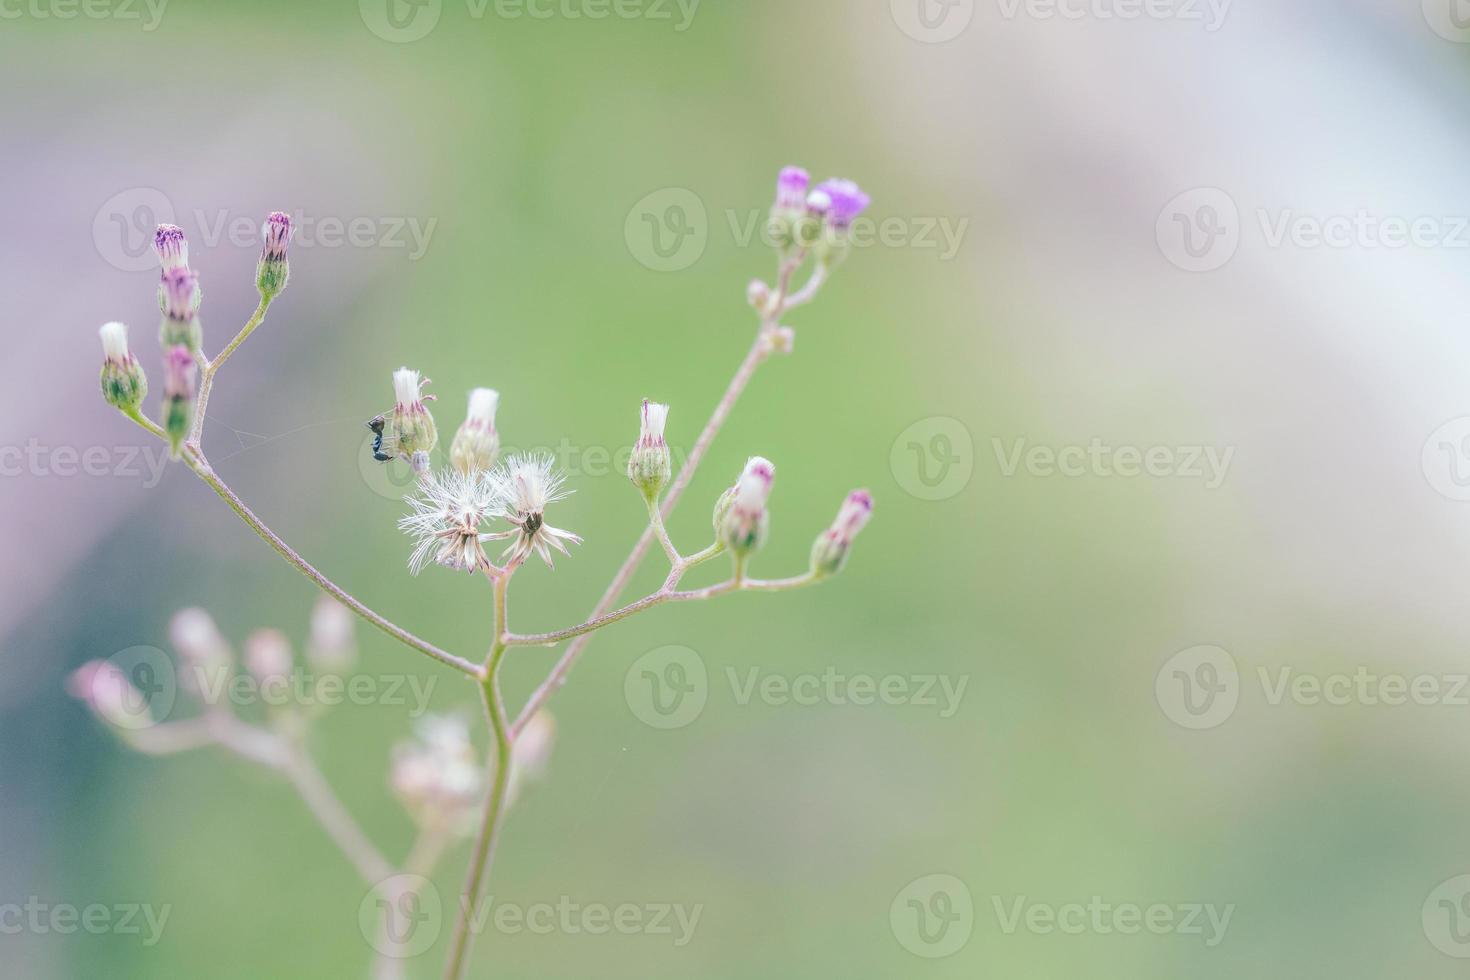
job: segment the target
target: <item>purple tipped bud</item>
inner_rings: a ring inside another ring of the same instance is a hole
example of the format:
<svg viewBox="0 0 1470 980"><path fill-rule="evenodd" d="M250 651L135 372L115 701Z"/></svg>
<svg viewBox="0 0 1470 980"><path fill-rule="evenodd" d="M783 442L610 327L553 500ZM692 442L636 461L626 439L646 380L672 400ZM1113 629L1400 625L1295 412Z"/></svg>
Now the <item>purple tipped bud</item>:
<svg viewBox="0 0 1470 980"><path fill-rule="evenodd" d="M257 287L263 299L268 301L281 292L286 286L289 276L289 264L287 260L287 251L292 233L292 227L290 215L277 211L270 214L262 229L263 247L257 270Z"/></svg>
<svg viewBox="0 0 1470 980"><path fill-rule="evenodd" d="M158 297L160 308L164 315L160 330L160 342L165 349L181 344L193 351L199 351L202 340L202 332L197 316L201 298L201 292L196 274L185 266L180 266L163 271L158 290Z"/></svg>
<svg viewBox="0 0 1470 980"><path fill-rule="evenodd" d="M125 412L135 412L147 393L147 382L146 377L136 357L129 351L125 324L117 322L110 322L102 326L99 332L104 352L104 361L100 378L101 389L108 403Z"/></svg>
<svg viewBox="0 0 1470 980"><path fill-rule="evenodd" d="M781 170L778 179L775 204L776 209L800 211L803 207L810 182L809 172L799 167L789 166Z"/></svg>
<svg viewBox="0 0 1470 980"><path fill-rule="evenodd" d="M830 575L840 571L846 560L852 542L867 523L871 515L873 503L871 495L867 490L855 490L847 497L831 527L820 535L814 543L811 556L811 568L814 575Z"/></svg>
<svg viewBox="0 0 1470 980"><path fill-rule="evenodd" d="M650 500L655 499L671 477L671 454L664 435L669 408L666 404L655 403L645 399L642 406L639 438L629 459L628 470L629 479Z"/></svg>
<svg viewBox="0 0 1470 980"><path fill-rule="evenodd" d="M166 272L177 269L188 268L188 244L182 229L173 224L160 224L155 235L154 247L162 268Z"/></svg>
<svg viewBox="0 0 1470 980"><path fill-rule="evenodd" d="M762 457L751 457L735 486L725 493L716 509L718 533L721 541L738 556L743 556L759 548L764 541L768 525L768 514L766 506L774 481L774 465Z"/></svg>
<svg viewBox="0 0 1470 980"><path fill-rule="evenodd" d="M197 363L187 347L181 344L168 349L164 356L165 375L163 417L165 430L169 436L173 457L177 459L181 455L183 443L187 437L193 422L196 395Z"/></svg>
<svg viewBox="0 0 1470 980"><path fill-rule="evenodd" d="M822 183L813 194L824 193L830 202L829 218L834 228L843 229L850 227L853 221L866 210L871 202L870 198L854 181L834 178Z"/></svg>

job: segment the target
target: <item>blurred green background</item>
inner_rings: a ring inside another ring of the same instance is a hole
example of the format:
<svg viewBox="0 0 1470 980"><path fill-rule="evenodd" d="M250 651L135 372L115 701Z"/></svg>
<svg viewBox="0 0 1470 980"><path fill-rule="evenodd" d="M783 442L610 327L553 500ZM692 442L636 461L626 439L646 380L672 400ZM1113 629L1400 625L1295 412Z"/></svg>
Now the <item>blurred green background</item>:
<svg viewBox="0 0 1470 980"><path fill-rule="evenodd" d="M145 225L170 213L189 235L203 283L206 350L216 350L251 310L256 223L274 207L309 218L292 249L292 284L215 388L206 445L220 473L287 541L374 608L449 650L477 657L489 640L486 584L435 570L410 579L392 478L367 463L363 421L391 403L390 371L405 363L432 377L441 431L453 432L469 387L497 387L505 442L560 451L576 492L551 518L587 540L553 572L530 566L512 588L513 627L546 631L582 620L641 529L641 505L621 474L565 455L629 445L643 396L670 402L674 452L687 451L752 337L745 282L773 275L773 254L746 235L787 162L860 180L898 237L856 252L814 304L790 315L796 351L763 366L670 525L686 552L706 543L711 502L755 452L777 462L772 537L755 571L794 575L848 489L872 488L876 514L842 577L814 591L665 607L601 633L553 706L559 733L549 772L511 812L489 889L498 901L702 905L691 943L656 935L484 934L470 975L493 977L1447 976L1460 969L1433 941L1431 890L1467 868L1465 707L1270 704L1257 669L1453 676L1462 668L1463 514L1420 476L1420 442L1464 407L1456 286L1425 286L1388 341L1381 310L1444 255L1268 254L1258 247L1206 277L1179 271L1154 241L1159 208L1182 189L1218 185L1265 206L1422 208L1396 153L1414 157L1429 207L1454 208L1459 53L1410 12L1389 18L1368 5L1304 6L1298 16L1337 33L1339 60L1303 64L1290 16L1241 4L1218 34L1184 22L1011 17L984 5L954 39L923 35L897 1L636 3L594 20L587 0L523 8L384 4L171 3L65 18L66 5L38 0L0 20L7 330L12 363L0 443L123 449L145 443L95 396L96 324L121 318L160 391ZM185 472L68 479L33 468L7 480L3 685L0 691L0 901L171 905L161 942L24 929L0 933L1 972L19 977L365 976L372 953L356 922L364 887L281 779L213 749L161 761L129 752L62 691L66 673L136 644L163 647L176 608L206 606L237 645L255 626L278 626L301 644L315 592ZM310 736L329 778L380 848L400 858L413 831L385 784L389 749L413 728L401 705L339 707ZM1112 446L1233 449L1226 480L1005 472L1009 446L1086 446L1095 437ZM966 687L952 716L935 705L741 703L726 675L937 676ZM1225 937L1003 929L1018 898L1029 904L1233 905ZM669 643L691 647L709 669L708 704L686 728L655 730L629 710L623 679L639 656ZM1217 643L1239 662L1240 707L1217 727L1190 731L1161 710L1154 680L1171 655ZM901 925L909 883L938 873L963 881L974 913L952 955L929 959ZM363 673L435 677L434 710L478 712L472 688L363 627ZM553 651L514 651L506 671L514 705L545 675ZM307 229L362 219L366 239L335 246ZM468 849L459 845L434 878L443 896L456 894ZM691 229L661 272L648 221L672 235ZM438 975L448 926L407 975ZM1346 78L1384 85L1371 98L1337 85ZM655 555L629 597L658 584Z"/></svg>

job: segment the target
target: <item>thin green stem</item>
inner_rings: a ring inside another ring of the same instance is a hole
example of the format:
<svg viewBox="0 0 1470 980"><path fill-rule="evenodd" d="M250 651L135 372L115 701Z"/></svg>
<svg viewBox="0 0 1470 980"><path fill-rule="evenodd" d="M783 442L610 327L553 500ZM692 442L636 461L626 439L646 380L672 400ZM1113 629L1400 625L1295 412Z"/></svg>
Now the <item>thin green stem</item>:
<svg viewBox="0 0 1470 980"><path fill-rule="evenodd" d="M215 358L206 362L202 370L194 420L188 440L189 444L197 449L201 444L203 426L214 377L223 364L254 331L263 322L270 303L269 299L262 297L255 311L236 335Z"/></svg>
<svg viewBox="0 0 1470 980"><path fill-rule="evenodd" d="M683 559L672 542L664 523L656 498L652 496L646 496L645 500L649 514L650 526L654 532L673 568L677 568L683 563Z"/></svg>

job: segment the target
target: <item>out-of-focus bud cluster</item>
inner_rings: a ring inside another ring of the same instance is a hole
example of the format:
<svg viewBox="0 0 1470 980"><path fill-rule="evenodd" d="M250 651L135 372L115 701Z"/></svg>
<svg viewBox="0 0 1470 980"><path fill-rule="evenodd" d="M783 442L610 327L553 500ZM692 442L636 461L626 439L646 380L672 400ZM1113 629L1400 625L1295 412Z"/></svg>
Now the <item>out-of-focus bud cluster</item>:
<svg viewBox="0 0 1470 980"><path fill-rule="evenodd" d="M203 609L192 607L176 612L169 624L170 639L182 662L181 682L184 689L198 696L204 696L206 692L222 690L224 685L233 674L234 662L230 646L219 630L212 617Z"/></svg>
<svg viewBox="0 0 1470 980"><path fill-rule="evenodd" d="M664 435L669 408L666 404L654 403L644 399L642 406L639 437L629 458L628 477L649 501L656 500L671 477L671 454Z"/></svg>
<svg viewBox="0 0 1470 980"><path fill-rule="evenodd" d="M80 700L100 719L106 723L121 729L134 729L148 726L152 721L147 699L133 684L121 669L109 661L95 660L84 664L69 676L66 684L68 693Z"/></svg>
<svg viewBox="0 0 1470 980"><path fill-rule="evenodd" d="M307 660L315 670L329 674L345 674L356 665L358 656L353 615L351 611L333 598L323 595L318 599L311 614L309 639L306 651Z"/></svg>
<svg viewBox="0 0 1470 980"><path fill-rule="evenodd" d="M468 725L460 716L430 716L420 719L413 739L402 742L394 748L390 777L391 789L419 826L467 834L473 830L473 813L482 801L487 775L477 760L470 739Z"/></svg>
<svg viewBox="0 0 1470 980"><path fill-rule="evenodd" d="M262 253L257 265L256 284L263 301L269 302L286 287L289 276L289 267L287 252L293 230L290 215L276 210L269 215L262 229Z"/></svg>
<svg viewBox="0 0 1470 980"><path fill-rule="evenodd" d="M722 495L716 505L714 519L717 540L736 556L742 559L761 547L768 531L769 517L766 505L773 485L774 465L764 457L752 457L747 463L738 481Z"/></svg>
<svg viewBox="0 0 1470 980"><path fill-rule="evenodd" d="M819 535L813 545L811 556L811 572L817 576L828 576L840 571L847 559L852 542L867 523L871 515L873 503L871 495L867 490L860 489L850 493L841 506L837 516L830 528Z"/></svg>
<svg viewBox="0 0 1470 980"><path fill-rule="evenodd" d="M134 354L129 351L126 326L119 322L109 322L101 327L99 331L104 354L104 362L101 370L100 383L103 394L108 403L125 412L133 413L137 411L147 392L146 376Z"/></svg>
<svg viewBox="0 0 1470 980"><path fill-rule="evenodd" d="M452 464L464 474L489 470L494 466L499 450L499 436L494 424L499 400L499 393L490 388L477 388L470 392L466 418L457 432L451 446L450 455Z"/></svg>
<svg viewBox="0 0 1470 980"><path fill-rule="evenodd" d="M811 189L809 172L799 167L789 166L782 170L778 178L776 196L769 219L769 229L773 240L784 254L796 249L809 249L823 266L834 267L845 258L849 249L852 223L869 207L871 199L854 181L834 177ZM761 298L753 288L748 298L759 310L764 308L756 301Z"/></svg>

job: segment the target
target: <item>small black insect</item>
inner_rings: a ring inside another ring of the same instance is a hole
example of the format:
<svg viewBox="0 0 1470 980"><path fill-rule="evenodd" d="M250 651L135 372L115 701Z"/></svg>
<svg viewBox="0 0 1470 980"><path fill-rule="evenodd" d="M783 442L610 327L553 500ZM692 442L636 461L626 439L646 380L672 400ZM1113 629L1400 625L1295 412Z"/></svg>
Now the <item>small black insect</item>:
<svg viewBox="0 0 1470 980"><path fill-rule="evenodd" d="M387 462L394 458L393 454L384 449L385 427L388 421L385 415L379 415L366 422L366 426L374 433L373 450L373 458L380 462Z"/></svg>

